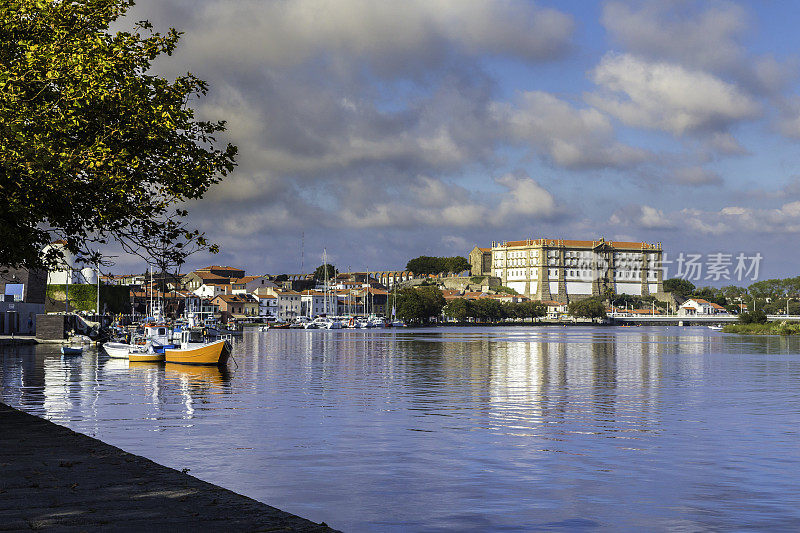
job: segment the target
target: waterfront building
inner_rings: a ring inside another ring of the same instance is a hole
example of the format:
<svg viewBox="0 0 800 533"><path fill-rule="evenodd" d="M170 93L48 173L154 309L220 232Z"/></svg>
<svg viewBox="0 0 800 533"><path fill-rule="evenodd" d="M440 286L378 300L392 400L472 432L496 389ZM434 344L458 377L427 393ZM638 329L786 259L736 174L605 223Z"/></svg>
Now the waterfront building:
<svg viewBox="0 0 800 533"><path fill-rule="evenodd" d="M269 276L265 275L259 276L245 276L241 278L235 278L230 280L233 294L253 294L257 289L267 287L278 287L275 283L271 281Z"/></svg>
<svg viewBox="0 0 800 533"><path fill-rule="evenodd" d="M43 254L51 250L59 251L63 258L58 266L53 268L48 272L47 279L47 285L80 284L95 284L97 281L97 272L95 268L87 265L83 261L79 255L75 255L66 248L66 241L62 240L56 240L43 248Z"/></svg>
<svg viewBox="0 0 800 533"><path fill-rule="evenodd" d="M301 315L301 292L273 287L265 287L257 289L256 295L274 295L277 299L278 318L285 320L290 320Z"/></svg>
<svg viewBox="0 0 800 533"><path fill-rule="evenodd" d="M32 270L21 268L8 268L0 265L0 334L34 334L36 326L36 315L45 313L46 282L48 273L43 270Z"/></svg>
<svg viewBox="0 0 800 533"><path fill-rule="evenodd" d="M267 318L277 318L279 314L278 309L278 299L275 295L254 293L253 296L259 304L259 316Z"/></svg>
<svg viewBox="0 0 800 533"><path fill-rule="evenodd" d="M242 318L259 316L259 303L254 297L244 294L225 294L217 296L210 301L219 307L220 320L226 322L232 318Z"/></svg>
<svg viewBox="0 0 800 533"><path fill-rule="evenodd" d="M685 301L680 307L678 311L678 315L685 316L704 315L727 314L727 310L721 305L698 298L694 298Z"/></svg>
<svg viewBox="0 0 800 533"><path fill-rule="evenodd" d="M490 250L476 247L469 254L472 267L472 276L489 275L500 279L502 284L515 290L521 294L537 300L553 300L562 302L610 293L643 296L663 294L662 262L662 248L660 243L606 241L602 238L597 240L540 239L493 242ZM492 267L487 270L487 260Z"/></svg>

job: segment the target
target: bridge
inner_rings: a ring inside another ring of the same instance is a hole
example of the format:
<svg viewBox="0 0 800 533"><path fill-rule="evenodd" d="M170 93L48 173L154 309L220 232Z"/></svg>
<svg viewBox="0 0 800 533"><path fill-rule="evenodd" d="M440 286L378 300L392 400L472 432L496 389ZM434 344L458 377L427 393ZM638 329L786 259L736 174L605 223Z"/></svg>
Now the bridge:
<svg viewBox="0 0 800 533"><path fill-rule="evenodd" d="M718 315L657 315L653 316L643 315L628 315L622 316L613 314L608 317L611 323L618 324L666 325L706 325L736 323L738 322L738 316L722 314ZM769 322L778 322L786 320L800 322L800 315L766 315Z"/></svg>

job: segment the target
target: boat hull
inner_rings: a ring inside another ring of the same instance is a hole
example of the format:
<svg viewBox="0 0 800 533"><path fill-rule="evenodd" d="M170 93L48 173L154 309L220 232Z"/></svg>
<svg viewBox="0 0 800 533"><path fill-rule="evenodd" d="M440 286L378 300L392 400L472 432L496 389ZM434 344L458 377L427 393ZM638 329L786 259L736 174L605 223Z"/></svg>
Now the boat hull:
<svg viewBox="0 0 800 533"><path fill-rule="evenodd" d="M127 344L123 343L116 343L108 342L103 344L103 348L106 353L112 358L123 359L128 359L131 351L134 347L134 345Z"/></svg>
<svg viewBox="0 0 800 533"><path fill-rule="evenodd" d="M81 355L83 350L81 349L83 348L75 347L62 346L61 349L61 354L67 356L72 356Z"/></svg>
<svg viewBox="0 0 800 533"><path fill-rule="evenodd" d="M225 339L214 342L197 346L177 349L165 349L165 361L168 363L194 365L210 365L225 366L230 355L230 344Z"/></svg>
<svg viewBox="0 0 800 533"><path fill-rule="evenodd" d="M143 362L156 363L165 361L165 353L130 353L128 357L130 362Z"/></svg>

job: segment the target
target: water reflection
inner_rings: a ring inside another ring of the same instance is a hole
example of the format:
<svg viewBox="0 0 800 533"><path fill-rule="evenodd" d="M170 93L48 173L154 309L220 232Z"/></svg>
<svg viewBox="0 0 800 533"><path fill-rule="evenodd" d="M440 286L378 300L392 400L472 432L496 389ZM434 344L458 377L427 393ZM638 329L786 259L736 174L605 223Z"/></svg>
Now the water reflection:
<svg viewBox="0 0 800 533"><path fill-rule="evenodd" d="M131 364L92 352L64 361L48 346L0 351L0 380L3 400L176 468L190 467L193 474L302 515L352 531L547 529L721 529L796 523L800 517L792 504L800 495L791 473L800 463L796 442L800 411L800 362L797 338L725 336L703 328L448 328L425 330L310 331L282 330L249 333L235 344L232 371L177 365ZM732 503L721 508L720 497Z"/></svg>

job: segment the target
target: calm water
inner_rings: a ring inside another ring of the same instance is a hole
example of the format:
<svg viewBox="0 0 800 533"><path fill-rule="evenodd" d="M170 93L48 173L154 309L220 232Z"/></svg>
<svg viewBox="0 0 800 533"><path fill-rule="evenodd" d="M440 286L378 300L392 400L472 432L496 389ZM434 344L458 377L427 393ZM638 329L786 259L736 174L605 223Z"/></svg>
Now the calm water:
<svg viewBox="0 0 800 533"><path fill-rule="evenodd" d="M225 374L213 369L133 365L93 353L63 361L52 346L0 348L2 401L123 448L294 513L347 531L652 530L800 530L800 343L794 338L729 336L701 328L570 328L449 328L397 331L272 331L247 335L234 346L238 368Z"/></svg>

